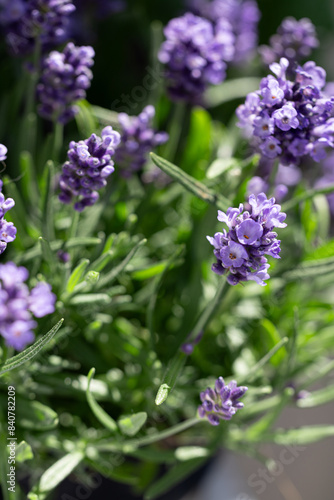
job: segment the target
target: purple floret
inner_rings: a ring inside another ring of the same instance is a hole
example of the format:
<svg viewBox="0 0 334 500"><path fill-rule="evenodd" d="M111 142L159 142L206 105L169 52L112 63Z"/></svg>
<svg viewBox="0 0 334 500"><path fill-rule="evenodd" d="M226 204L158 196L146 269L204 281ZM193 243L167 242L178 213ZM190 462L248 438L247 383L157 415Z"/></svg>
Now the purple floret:
<svg viewBox="0 0 334 500"><path fill-rule="evenodd" d="M5 199L5 198L2 192L3 183L0 179L0 256L4 252L7 246L7 243L14 241L16 237L17 230L13 222L7 222L4 218L5 213L11 209L15 204L14 199L10 198ZM3 147L6 151L2 151L4 155L7 151L7 148Z"/></svg>
<svg viewBox="0 0 334 500"><path fill-rule="evenodd" d="M80 212L86 207L95 204L99 197L98 190L106 186L107 182L106 178L114 171L114 163L111 158L115 154L115 149L120 142L120 134L113 130L111 126L108 126L103 129L100 137L93 133L88 139L77 142L73 141L69 144L68 157L68 161L64 163L61 174L59 184L61 191L59 198L61 202L68 204L75 200L74 209Z"/></svg>
<svg viewBox="0 0 334 500"><path fill-rule="evenodd" d="M93 59L95 54L93 48L89 46L76 47L73 43L68 43L62 52L54 51L49 54L43 61L42 73L37 88L37 95L39 102L38 111L41 116L52 121L57 121L64 124L71 120L78 112L76 101L86 98L86 91L90 86L93 75L91 69L94 63Z"/></svg>
<svg viewBox="0 0 334 500"><path fill-rule="evenodd" d="M200 398L202 403L198 408L198 413L201 418L207 418L211 425L219 425L220 420L230 420L238 410L244 407L244 404L238 400L243 396L249 388L242 386L237 387L237 382L233 380L227 385L225 383L223 377L219 377L215 383L215 388L213 389L209 387L204 391L200 393Z"/></svg>
<svg viewBox="0 0 334 500"><path fill-rule="evenodd" d="M26 284L29 274L25 267L18 267L12 262L0 265L0 333L4 338L7 345L13 347L17 350L22 350L34 340L35 336L33 331L37 324L33 319L32 315L39 318L54 312L55 308L56 297L51 291L51 285L40 281L31 292Z"/></svg>
<svg viewBox="0 0 334 500"><path fill-rule="evenodd" d="M155 115L155 108L150 105L145 107L141 113L137 116L130 116L125 113L119 113L118 118L121 128L121 141L115 153L115 162L120 168L120 174L124 177L129 177L134 173L141 170L147 161L149 152L153 150L158 146L166 143L169 137L166 132L156 132L152 127L152 122Z"/></svg>
<svg viewBox="0 0 334 500"><path fill-rule="evenodd" d="M275 203L275 198L268 199L263 192L256 196L253 194L249 196L250 211L243 211L244 206L240 204L238 209L230 207L226 213L218 211L218 220L225 223L229 227L229 232L217 233L212 237L207 236L208 241L214 248L214 254L217 260L211 269L218 275L226 275L229 284L235 285L243 281L253 280L262 286L266 285L265 281L270 277L267 271L269 267L265 254L275 258L279 258L280 248L280 242L277 238L277 233L272 230L276 227L283 229L286 225L285 220L286 214L281 212L281 206Z"/></svg>

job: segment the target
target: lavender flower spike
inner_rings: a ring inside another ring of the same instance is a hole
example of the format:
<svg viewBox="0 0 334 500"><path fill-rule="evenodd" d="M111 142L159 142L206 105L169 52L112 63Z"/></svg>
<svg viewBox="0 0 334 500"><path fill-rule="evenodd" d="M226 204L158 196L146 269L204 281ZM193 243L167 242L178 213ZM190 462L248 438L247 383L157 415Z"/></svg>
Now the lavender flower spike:
<svg viewBox="0 0 334 500"><path fill-rule="evenodd" d="M233 380L227 386L222 376L215 381L215 388L213 389L209 387L204 391L200 393L200 396L202 403L198 408L198 413L201 418L207 418L211 425L219 425L220 420L230 420L236 412L244 406L244 404L238 400L247 392L248 388L243 386L238 387L237 382Z"/></svg>
<svg viewBox="0 0 334 500"><path fill-rule="evenodd" d="M195 14L202 16L215 24L223 22L230 27L229 30L233 35L232 57L229 61L233 64L238 64L249 61L254 53L257 46L257 25L261 15L255 0L190 0L190 5Z"/></svg>
<svg viewBox="0 0 334 500"><path fill-rule="evenodd" d="M141 113L137 116L130 116L125 113L119 113L118 118L121 128L121 142L115 153L115 162L120 168L120 172L123 177L130 177L133 173L142 169L147 160L148 153L158 146L167 142L169 135L165 132L156 132L152 127L152 122L155 115L155 108L150 105L145 107Z"/></svg>
<svg viewBox="0 0 334 500"><path fill-rule="evenodd" d="M259 51L265 64L270 64L275 61L279 61L283 56L293 65L310 55L313 49L319 45L315 28L311 21L307 18L300 19L299 21L292 17L286 17L278 28L277 33L270 38L270 46L266 46L266 45L259 47Z"/></svg>
<svg viewBox="0 0 334 500"><path fill-rule="evenodd" d="M7 222L4 218L5 213L11 209L15 204L14 199L10 198L5 199L5 198L2 192L3 183L0 179L0 255L5 251L8 242L11 242L15 240L17 230L13 223L14 222ZM7 153L7 149L3 146L6 150ZM5 152L2 153L5 155Z"/></svg>
<svg viewBox="0 0 334 500"><path fill-rule="evenodd" d="M184 16L173 19L169 22L164 31L166 41L162 44L158 56L161 63L166 65L166 73L167 85L170 97L174 100L183 100L194 103L201 101L202 94L209 84L220 84L225 78L226 60L230 60L234 51L233 47L234 37L229 23L223 20L215 26L208 20L186 12Z"/></svg>
<svg viewBox="0 0 334 500"><path fill-rule="evenodd" d="M56 296L51 292L51 285L40 281L30 292L26 284L29 274L25 267L18 267L12 262L0 265L0 333L4 338L7 345L13 347L19 351L23 349L34 340L35 335L33 331L37 324L31 315L40 318L55 311Z"/></svg>
<svg viewBox="0 0 334 500"><path fill-rule="evenodd" d="M285 58L281 58L280 62L271 64L270 68L276 77L270 75L262 79L259 91L250 93L243 105L239 106L237 110L237 115L239 119L238 126L244 129L253 146L261 155L262 160L273 161L277 158L283 166L298 166L304 158L309 157L318 162L326 157L328 148L334 148L334 96L330 97L323 91L326 81L326 72L312 61L308 61L302 66L289 66L289 61Z"/></svg>
<svg viewBox="0 0 334 500"><path fill-rule="evenodd" d="M86 207L94 204L99 198L98 190L106 186L107 182L106 178L114 171L114 163L111 159L120 141L120 134L113 130L111 126L107 126L102 131L100 138L94 133L86 140L77 142L73 141L69 144L68 161L63 165L59 183L61 191L59 198L61 202L69 204L75 199L74 209L80 212Z"/></svg>
<svg viewBox="0 0 334 500"><path fill-rule="evenodd" d="M69 15L75 11L75 7L71 0L0 0L0 22L6 34L6 40L13 54L19 56L25 55L33 51L37 38L44 53L48 51L68 39L68 33Z"/></svg>
<svg viewBox="0 0 334 500"><path fill-rule="evenodd" d="M86 98L86 91L90 86L93 75L91 69L94 63L93 59L95 54L93 48L89 46L76 47L73 43L68 43L62 52L53 51L44 59L41 77L37 87L37 95L40 103L38 107L38 111L41 116L52 121L57 121L64 124L71 120L78 113L78 109L75 105L76 101Z"/></svg>
<svg viewBox="0 0 334 500"><path fill-rule="evenodd" d="M269 255L275 258L279 258L280 242L277 238L277 233L272 230L276 227L282 228L287 225L283 222L287 214L280 212L281 206L276 204L274 198L267 199L265 193L261 193L256 196L252 194L249 198L250 211L244 211L241 203L239 209L229 208L226 214L218 210L218 220L225 223L229 229L228 233L224 228L223 232L216 233L213 237L207 236L208 241L214 248L214 255L218 261L211 267L215 273L221 275L225 274L229 284L235 285L243 281L253 280L263 286L267 284L263 281L270 277L267 271L269 267L265 255Z"/></svg>

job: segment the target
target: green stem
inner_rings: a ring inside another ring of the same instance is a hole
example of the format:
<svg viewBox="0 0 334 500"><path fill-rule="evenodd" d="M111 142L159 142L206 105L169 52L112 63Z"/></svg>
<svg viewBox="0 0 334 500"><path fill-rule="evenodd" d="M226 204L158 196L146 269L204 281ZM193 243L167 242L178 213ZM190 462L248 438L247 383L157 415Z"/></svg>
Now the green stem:
<svg viewBox="0 0 334 500"><path fill-rule="evenodd" d="M200 333L200 332L204 330L209 323L212 317L220 303L227 283L223 277L219 284L214 298L210 301L201 314L195 326L192 330L191 335L188 337L185 336L184 340L189 340L187 341L191 343Z"/></svg>
<svg viewBox="0 0 334 500"><path fill-rule="evenodd" d="M72 219L72 223L70 227L68 239L75 238L77 233L79 222L80 217L80 213L78 211L74 210L73 218Z"/></svg>
<svg viewBox="0 0 334 500"><path fill-rule="evenodd" d="M127 451L133 451L133 448L144 446L157 442L172 436L181 432L203 421L197 417L194 417L172 427L166 430L156 434L137 439L128 440L121 443L115 444L109 443L98 445L97 448L101 451L123 451L125 454Z"/></svg>
<svg viewBox="0 0 334 500"><path fill-rule="evenodd" d="M169 139L164 150L164 156L170 161L176 160L175 158L179 144L182 132L184 125L184 121L186 113L187 108L185 103L180 102L175 104L172 113L172 115L168 132L169 132Z"/></svg>
<svg viewBox="0 0 334 500"><path fill-rule="evenodd" d="M25 114L27 117L34 110L35 96L35 90L39 75L40 64L41 52L41 46L39 38L36 38L34 54L33 59L33 70L30 78L28 87L26 103Z"/></svg>
<svg viewBox="0 0 334 500"><path fill-rule="evenodd" d="M54 135L53 150L53 154L52 158L57 164L59 161L59 159L63 141L63 124L56 121L54 125Z"/></svg>

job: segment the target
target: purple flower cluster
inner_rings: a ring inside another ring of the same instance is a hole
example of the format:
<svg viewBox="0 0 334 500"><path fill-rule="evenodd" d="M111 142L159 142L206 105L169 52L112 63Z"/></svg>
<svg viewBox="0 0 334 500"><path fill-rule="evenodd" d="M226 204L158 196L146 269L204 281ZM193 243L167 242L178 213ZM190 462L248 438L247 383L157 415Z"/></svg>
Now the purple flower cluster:
<svg viewBox="0 0 334 500"><path fill-rule="evenodd" d="M76 47L73 43L68 43L62 52L52 51L43 61L42 73L37 88L37 95L40 102L38 109L39 114L46 119L62 123L66 123L72 119L78 111L78 107L73 104L77 101L86 97L86 90L91 86L92 72L90 68L94 65L93 59L95 54L93 48L89 46Z"/></svg>
<svg viewBox="0 0 334 500"><path fill-rule="evenodd" d="M43 317L55 311L56 296L51 291L51 287L48 283L40 282L30 291L28 287L25 283L29 276L28 270L24 267L17 267L12 261L5 264L0 264L0 333L4 338L7 345L13 347L17 350L23 350L25 346L33 341L34 337L33 329L38 325L33 319L32 315L38 318Z"/></svg>
<svg viewBox="0 0 334 500"><path fill-rule="evenodd" d="M234 36L233 49L233 56L232 63L237 64L244 62L250 59L257 46L257 28L260 17L260 13L255 0L215 0L211 1L205 0L191 0L191 6L195 13L206 18L215 24L223 21L228 28L228 33L232 32Z"/></svg>
<svg viewBox="0 0 334 500"><path fill-rule="evenodd" d="M133 173L142 169L147 160L148 153L159 145L166 143L169 137L166 132L157 132L152 129L152 121L155 115L155 108L150 105L145 107L141 113L137 116L130 116L125 113L119 113L118 120L121 127L121 142L115 153L115 162L120 168L120 172L123 177L130 177Z"/></svg>
<svg viewBox="0 0 334 500"><path fill-rule="evenodd" d="M14 222L7 222L4 218L5 213L11 209L15 204L14 199L10 198L5 199L5 198L2 192L3 183L0 179L0 255L5 251L8 242L11 242L15 240L17 230L13 223ZM1 160L5 159L5 155L4 151L1 146L7 150L4 145L0 145Z"/></svg>
<svg viewBox="0 0 334 500"><path fill-rule="evenodd" d="M238 107L237 112L240 127L245 129L252 138L253 145L262 156L268 159L279 158L283 165L298 165L303 157L308 156L318 162L326 157L326 148L333 147L334 121L334 97L327 97L322 90L326 82L326 71L311 61L297 67L292 81L286 78L286 71L289 66L289 62L286 58L282 58L279 63L270 64L270 68L277 78L271 75L262 79L259 91L253 92L248 95L244 104Z"/></svg>
<svg viewBox="0 0 334 500"><path fill-rule="evenodd" d="M243 281L253 280L263 286L267 284L263 282L270 277L267 271L269 267L265 254L275 258L279 258L280 242L277 238L277 233L272 230L276 227L281 228L286 227L285 219L287 214L280 212L281 206L275 203L275 198L268 199L264 193L260 193L257 197L253 194L249 198L250 211L244 211L243 203L237 208L229 208L226 213L218 211L218 220L227 224L229 231L218 232L213 237L207 236L208 241L214 248L214 254L218 261L211 268L218 275L227 274L227 282L231 285L235 285Z"/></svg>
<svg viewBox="0 0 334 500"><path fill-rule="evenodd" d="M293 65L301 61L310 55L313 49L319 45L315 28L311 21L307 18L300 19L299 21L292 17L286 17L278 28L277 33L270 38L270 45L266 47L266 45L259 47L259 51L265 64L269 65L273 62L278 61L283 57L287 59Z"/></svg>
<svg viewBox="0 0 334 500"><path fill-rule="evenodd" d="M76 9L71 0L7 0L0 0L0 23L5 29L7 42L12 52L16 55L25 55L33 50L37 39L38 39L44 52L60 43L63 43L67 38L67 27L69 19L69 15Z"/></svg>
<svg viewBox="0 0 334 500"><path fill-rule="evenodd" d="M204 391L200 393L200 398L202 403L198 408L198 413L201 418L207 418L210 424L219 426L220 420L230 420L237 411L238 410L244 407L244 404L238 400L247 392L248 388L243 386L237 386L237 382L233 380L227 386L222 376L215 381L215 388L213 389L209 387Z"/></svg>
<svg viewBox="0 0 334 500"><path fill-rule="evenodd" d="M106 178L114 171L114 163L111 159L115 152L115 148L120 143L120 137L119 133L113 130L111 126L108 126L103 129L100 137L93 133L88 139L77 142L73 141L69 144L68 159L63 165L59 183L61 191L59 198L61 202L69 204L75 199L74 209L79 212L83 211L85 207L94 205L99 197L98 190L106 186L107 182Z"/></svg>
<svg viewBox="0 0 334 500"><path fill-rule="evenodd" d="M164 29L166 40L161 46L158 56L160 62L166 65L166 75L168 91L173 100L185 100L191 102L199 102L204 91L209 84L219 84L224 80L226 65L224 61L228 61L233 58L234 50L234 36L228 23L223 20L219 20L216 26L206 19L197 16L187 12L184 16L172 19Z"/></svg>

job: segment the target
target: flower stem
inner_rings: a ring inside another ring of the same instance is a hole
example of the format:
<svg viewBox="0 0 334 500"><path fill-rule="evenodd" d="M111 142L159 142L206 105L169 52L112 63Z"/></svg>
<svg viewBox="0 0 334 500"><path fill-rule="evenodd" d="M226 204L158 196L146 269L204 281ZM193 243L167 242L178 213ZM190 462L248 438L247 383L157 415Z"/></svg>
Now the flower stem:
<svg viewBox="0 0 334 500"><path fill-rule="evenodd" d="M152 435L146 436L142 438L129 440L121 443L102 443L99 445L97 447L99 451L122 451L125 453L133 451L133 448L137 448L151 444L162 440L172 436L181 432L203 421L204 420L194 417L172 427L164 431L156 433Z"/></svg>
<svg viewBox="0 0 334 500"><path fill-rule="evenodd" d="M55 163L58 163L63 141L63 124L56 121L54 125L54 134L53 151L53 155L52 159L53 159Z"/></svg>
<svg viewBox="0 0 334 500"><path fill-rule="evenodd" d="M219 284L214 298L210 301L202 312L195 326L192 330L191 334L188 338L186 334L182 342L182 343L186 340L190 343L197 338L201 331L203 331L209 323L222 298L227 282L223 277Z"/></svg>

